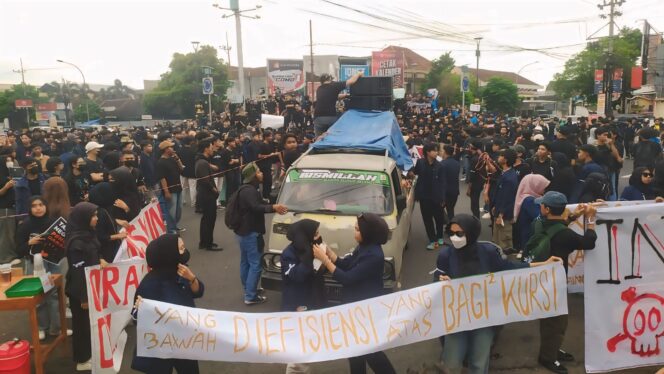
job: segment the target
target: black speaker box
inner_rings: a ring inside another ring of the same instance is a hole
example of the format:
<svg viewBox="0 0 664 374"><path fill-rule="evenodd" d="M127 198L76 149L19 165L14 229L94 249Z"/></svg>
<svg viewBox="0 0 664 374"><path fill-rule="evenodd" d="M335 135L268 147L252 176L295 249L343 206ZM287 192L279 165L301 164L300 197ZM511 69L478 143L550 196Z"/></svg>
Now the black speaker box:
<svg viewBox="0 0 664 374"><path fill-rule="evenodd" d="M349 100L348 107L349 109L372 110L384 111L388 111L392 110L392 95L372 96L356 96L352 95Z"/></svg>
<svg viewBox="0 0 664 374"><path fill-rule="evenodd" d="M373 77L362 77L358 79L358 81L349 88L351 96L385 96L392 95L393 85L393 78L391 77L371 76Z"/></svg>

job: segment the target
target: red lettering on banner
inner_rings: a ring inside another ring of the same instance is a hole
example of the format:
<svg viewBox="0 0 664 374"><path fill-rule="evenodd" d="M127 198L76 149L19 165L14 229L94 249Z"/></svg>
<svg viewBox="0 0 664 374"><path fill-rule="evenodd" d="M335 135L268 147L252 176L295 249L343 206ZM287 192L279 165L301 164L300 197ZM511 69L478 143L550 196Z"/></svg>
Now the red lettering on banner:
<svg viewBox="0 0 664 374"><path fill-rule="evenodd" d="M100 354L100 360L99 364L101 368L109 368L113 367L113 354L115 350L111 341L111 313L97 319ZM108 357L106 348L108 345Z"/></svg>
<svg viewBox="0 0 664 374"><path fill-rule="evenodd" d="M93 301L95 308L98 312L102 311L100 300L100 269L91 269L90 272L90 286L92 289Z"/></svg>
<svg viewBox="0 0 664 374"><path fill-rule="evenodd" d="M118 306L121 301L120 297L118 296L113 287L114 285L118 283L119 277L119 269L116 267L108 267L103 270L104 276L102 286L104 294L103 295L103 307L106 308L108 307L109 293L113 298L113 299Z"/></svg>
<svg viewBox="0 0 664 374"><path fill-rule="evenodd" d="M129 267L128 272L126 278L124 292L124 298L123 305L127 305L129 301L127 297L129 293L128 291L130 286L133 286L135 291L138 288L140 281L136 271L137 266L133 266Z"/></svg>

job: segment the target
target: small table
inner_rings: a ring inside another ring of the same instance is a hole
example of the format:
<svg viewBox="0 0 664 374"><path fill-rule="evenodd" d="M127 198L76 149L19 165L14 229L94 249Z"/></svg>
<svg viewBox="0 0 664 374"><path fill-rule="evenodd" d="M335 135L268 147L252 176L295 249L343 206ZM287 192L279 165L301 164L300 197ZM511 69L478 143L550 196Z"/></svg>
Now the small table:
<svg viewBox="0 0 664 374"><path fill-rule="evenodd" d="M7 298L5 292L8 288L24 278L30 278L27 276L12 276L12 281L10 285L0 286L0 311L8 311L27 310L29 314L29 321L31 326L32 344L34 352L34 364L37 374L44 374L44 364L48 356L54 348L66 338L67 326L65 318L65 300L63 276L60 273L50 276L55 286L46 293L42 293L38 295L27 297ZM41 344L39 338L39 329L37 317L37 306L45 300L46 296L58 290L59 307L61 328L60 334L50 344Z"/></svg>

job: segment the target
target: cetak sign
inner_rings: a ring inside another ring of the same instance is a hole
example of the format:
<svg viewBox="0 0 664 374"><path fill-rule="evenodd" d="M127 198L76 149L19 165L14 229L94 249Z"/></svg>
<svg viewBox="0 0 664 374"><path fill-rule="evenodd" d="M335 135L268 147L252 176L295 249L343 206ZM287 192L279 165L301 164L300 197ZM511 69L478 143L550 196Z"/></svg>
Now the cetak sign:
<svg viewBox="0 0 664 374"><path fill-rule="evenodd" d="M404 78L405 60L403 52L395 51L381 51L379 52L372 52L372 63L371 67L372 76L388 76L393 78L393 88L404 88Z"/></svg>
<svg viewBox="0 0 664 374"><path fill-rule="evenodd" d="M358 356L435 338L444 335L486 327L567 314L567 297L564 268L560 263L544 266L482 275L435 283L349 304L323 309L297 313L249 313L218 311L186 307L144 299L138 311L137 350L138 356L236 362L267 363L317 362Z"/></svg>

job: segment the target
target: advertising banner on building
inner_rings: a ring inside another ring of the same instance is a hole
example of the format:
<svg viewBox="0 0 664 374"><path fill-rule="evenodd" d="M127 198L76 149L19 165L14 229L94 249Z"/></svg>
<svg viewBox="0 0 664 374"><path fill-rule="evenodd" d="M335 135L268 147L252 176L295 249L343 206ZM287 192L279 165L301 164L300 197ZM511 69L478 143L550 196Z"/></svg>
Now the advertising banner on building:
<svg viewBox="0 0 664 374"><path fill-rule="evenodd" d="M341 64L339 72L339 81L346 81L354 75L360 72L363 72L365 77L371 75L371 73L369 65L351 65Z"/></svg>
<svg viewBox="0 0 664 374"><path fill-rule="evenodd" d="M399 51L381 51L379 52L372 52L372 61L371 76L388 76L393 78L393 88L404 88L404 80L405 60L403 52Z"/></svg>
<svg viewBox="0 0 664 374"><path fill-rule="evenodd" d="M603 70L601 69L596 69L594 73L594 94L598 94L602 92L603 90Z"/></svg>
<svg viewBox="0 0 664 374"><path fill-rule="evenodd" d="M187 307L144 299L138 311L137 352L139 356L234 362L267 363L318 362L358 356L431 339L444 335L491 326L567 314L567 297L565 275L562 264L556 263L543 266L468 277L435 283L353 303L322 309L303 312L253 313L218 311Z"/></svg>
<svg viewBox="0 0 664 374"><path fill-rule="evenodd" d="M274 95L278 93L283 94L303 89L305 86L305 77L303 60L293 60L267 59L267 79L268 95Z"/></svg>
<svg viewBox="0 0 664 374"><path fill-rule="evenodd" d="M660 203L620 206L599 209L597 215L597 241L594 250L584 252L585 291L584 295L585 313L585 366L587 373L602 372L646 366L661 367L664 363L664 255L664 206Z"/></svg>

